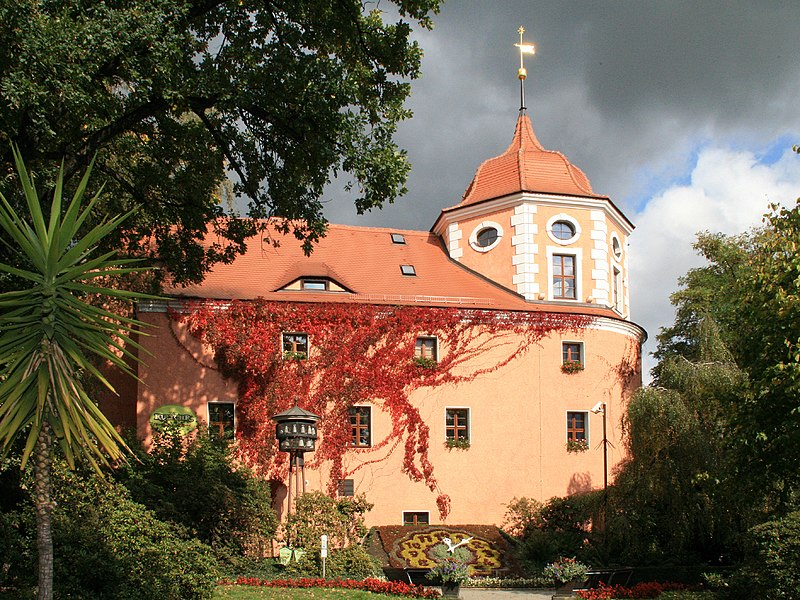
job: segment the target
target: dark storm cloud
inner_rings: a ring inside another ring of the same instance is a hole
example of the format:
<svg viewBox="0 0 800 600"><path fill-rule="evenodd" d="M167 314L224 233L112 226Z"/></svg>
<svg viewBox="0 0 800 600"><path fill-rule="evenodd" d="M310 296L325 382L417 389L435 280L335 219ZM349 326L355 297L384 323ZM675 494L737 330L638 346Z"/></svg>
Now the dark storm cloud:
<svg viewBox="0 0 800 600"><path fill-rule="evenodd" d="M800 52L796 40L800 2L712 2L576 1L556 2L451 0L444 5L433 32L420 32L418 38L426 53L422 78L414 83L410 105L416 116L402 127L397 139L409 152L413 167L408 195L393 206L362 218L356 217L343 194L334 194L328 214L333 221L427 229L442 207L457 203L480 162L503 151L512 137L518 104L517 57L514 46L517 26L526 26L526 38L537 45L537 56L525 58L529 76L526 83L527 105L538 137L546 147L562 151L587 173L596 191L610 195L629 212L634 212L655 188L685 175L697 145L721 139L736 147L762 148L781 135L800 130L800 117L794 97L800 89Z"/></svg>
<svg viewBox="0 0 800 600"><path fill-rule="evenodd" d="M413 83L409 106L416 115L398 130L398 143L408 150L413 169L408 182L409 194L383 210L357 218L347 195L331 191L328 217L333 222L428 230L443 207L457 204L481 162L504 151L512 139L519 106L517 38L517 27L526 27L525 39L537 45L537 56L527 57L526 105L538 138L546 148L561 151L587 174L596 193L609 195L638 227L631 238L631 303L633 318L650 332L645 354L652 351L658 328L671 322L674 314L667 298L677 287L677 278L699 262L690 247L696 233L705 229L733 234L757 225L769 202L791 202L800 192L800 158L789 151L790 143L800 143L800 45L797 41L800 2L660 1L505 1L449 0L436 20L436 30L417 34L425 53L422 78ZM775 164L758 162L766 152L779 156L781 144L789 154Z"/></svg>

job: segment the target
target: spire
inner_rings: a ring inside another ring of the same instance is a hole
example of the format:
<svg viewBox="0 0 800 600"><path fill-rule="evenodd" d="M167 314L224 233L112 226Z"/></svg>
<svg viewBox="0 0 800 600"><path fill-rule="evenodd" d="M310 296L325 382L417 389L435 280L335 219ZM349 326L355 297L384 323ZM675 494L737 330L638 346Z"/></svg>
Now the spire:
<svg viewBox="0 0 800 600"><path fill-rule="evenodd" d="M519 48L520 56L520 67L518 70L518 78L520 82L520 110L521 112L526 110L525 104L524 85L524 81L527 76L527 72L524 66L524 54L535 54L535 46L532 44L527 44L523 42L523 35L525 31L524 27L520 26L518 30L520 42L514 45Z"/></svg>

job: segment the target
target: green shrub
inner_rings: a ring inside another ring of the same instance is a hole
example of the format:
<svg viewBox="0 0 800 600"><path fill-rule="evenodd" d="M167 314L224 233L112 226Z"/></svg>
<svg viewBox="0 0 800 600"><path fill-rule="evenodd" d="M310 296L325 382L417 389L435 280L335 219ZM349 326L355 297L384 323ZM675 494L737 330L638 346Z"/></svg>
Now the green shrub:
<svg viewBox="0 0 800 600"><path fill-rule="evenodd" d="M305 552L301 560L286 567L288 575L300 577L320 576L322 571L320 553L322 535L328 535L329 556L326 562L326 576L360 579L381 574L377 561L368 555L361 543L367 532L364 522L364 513L373 507L363 496L335 499L316 491L303 494L297 499L295 512L291 514L284 526L284 537L288 545L295 548L302 548Z"/></svg>
<svg viewBox="0 0 800 600"><path fill-rule="evenodd" d="M15 598L30 597L29 593L16 596L14 590L30 590L36 583L36 563L33 554L35 530L35 519L32 506L26 500L21 481L23 474L20 470L20 459L2 459L0 465L0 537L0 594L4 598Z"/></svg>
<svg viewBox="0 0 800 600"><path fill-rule="evenodd" d="M505 519L505 526L514 543L516 559L528 573L537 573L544 565L564 556L576 556L580 558L587 547L589 526L598 509L600 496L596 493L578 494L564 498L553 498L543 505L527 498L515 499L509 504Z"/></svg>
<svg viewBox="0 0 800 600"><path fill-rule="evenodd" d="M301 495L296 502L296 509L289 517L284 526L284 538L288 546L303 549L310 553L320 548L322 534L328 535L330 548L338 548L361 542L367 532L364 522L364 514L373 507L363 496L334 499L318 491L313 491Z"/></svg>
<svg viewBox="0 0 800 600"><path fill-rule="evenodd" d="M254 556L229 555L220 559L220 568L223 579L234 580L240 577L263 579L273 579L283 577L284 570L282 566L277 564L274 558L265 558Z"/></svg>
<svg viewBox="0 0 800 600"><path fill-rule="evenodd" d="M731 582L729 596L757 597L769 600L800 598L800 510L776 520L766 522L749 530L749 550L745 563Z"/></svg>
<svg viewBox="0 0 800 600"><path fill-rule="evenodd" d="M217 580L216 564L210 548L196 540L187 539L184 528L158 521L151 511L132 501L126 489L119 484L101 478L92 472L72 472L56 461L51 478L55 505L52 528L54 551L54 596L61 600L174 600L210 598ZM20 472L18 462L12 465L7 461L0 463L0 564L0 596L11 599L31 599L36 583L37 566L35 534L36 530L35 517L29 493L32 488L30 467Z"/></svg>
<svg viewBox="0 0 800 600"><path fill-rule="evenodd" d="M116 473L116 477L130 492L133 499L153 511L159 519L178 524L188 529L192 535L214 548L220 557L240 556L272 539L278 524L277 517L272 507L269 483L255 476L248 470L236 464L231 451L231 441L201 430L191 439L168 429L156 435L150 452L146 452L139 441L134 438L128 441L140 460L130 462Z"/></svg>
<svg viewBox="0 0 800 600"><path fill-rule="evenodd" d="M333 578L362 580L369 577L377 577L382 575L382 571L376 559L370 556L360 544L354 544L345 548L330 550L326 563L326 578ZM322 573L322 560L318 549L304 553L300 561L291 563L286 569L286 574L293 577L320 577Z"/></svg>
<svg viewBox="0 0 800 600"><path fill-rule="evenodd" d="M156 519L152 512L133 502L123 487L103 480L94 475L62 471L56 474L54 485L57 508L54 514L54 578L57 596L64 599L99 600L104 599L127 600L198 600L211 597L218 575L211 549L197 540L186 539L179 528Z"/></svg>

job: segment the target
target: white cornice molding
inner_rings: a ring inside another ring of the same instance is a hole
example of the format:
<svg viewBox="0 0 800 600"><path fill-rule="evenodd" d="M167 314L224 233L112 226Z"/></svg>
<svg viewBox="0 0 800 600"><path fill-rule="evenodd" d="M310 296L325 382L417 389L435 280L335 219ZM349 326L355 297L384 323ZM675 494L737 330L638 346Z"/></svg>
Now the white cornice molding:
<svg viewBox="0 0 800 600"><path fill-rule="evenodd" d="M601 197L584 197L524 192L519 192L514 194L461 207L457 206L446 212L442 212L434 225L433 233L442 236L452 221L483 215L513 207L526 202L576 209L592 209L604 211L611 217L614 223L627 236L631 234L633 230L627 219L616 207L609 198Z"/></svg>
<svg viewBox="0 0 800 600"><path fill-rule="evenodd" d="M644 343L647 339L647 332L641 326L629 321L618 320L606 317L595 317L593 321L587 327L592 329L617 333L629 336L635 339L640 343Z"/></svg>

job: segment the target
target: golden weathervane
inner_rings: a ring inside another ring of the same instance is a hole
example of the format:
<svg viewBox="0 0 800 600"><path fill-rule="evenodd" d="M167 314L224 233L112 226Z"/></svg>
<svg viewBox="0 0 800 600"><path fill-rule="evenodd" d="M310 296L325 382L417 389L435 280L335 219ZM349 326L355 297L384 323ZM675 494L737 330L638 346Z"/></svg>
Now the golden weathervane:
<svg viewBox="0 0 800 600"><path fill-rule="evenodd" d="M525 110L524 85L524 81L527 75L527 71L524 67L524 54L535 54L535 47L533 44L525 43L523 40L523 35L525 31L524 27L520 26L518 30L519 36L519 43L514 45L519 48L520 56L520 66L518 70L518 77L520 81L520 110Z"/></svg>

